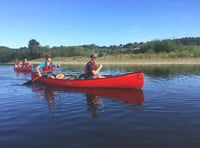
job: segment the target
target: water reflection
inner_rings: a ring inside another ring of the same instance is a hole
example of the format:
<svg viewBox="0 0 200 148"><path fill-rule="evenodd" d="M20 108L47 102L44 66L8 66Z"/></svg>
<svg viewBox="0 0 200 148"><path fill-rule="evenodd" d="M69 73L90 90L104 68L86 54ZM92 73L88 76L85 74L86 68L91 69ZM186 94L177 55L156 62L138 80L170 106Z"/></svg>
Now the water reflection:
<svg viewBox="0 0 200 148"><path fill-rule="evenodd" d="M153 66L143 67L143 72L151 77L155 77L166 78L176 77L182 75L197 75L199 74L200 66L200 65L156 65L158 66Z"/></svg>
<svg viewBox="0 0 200 148"><path fill-rule="evenodd" d="M36 84L32 85L32 91L37 92L38 94L38 99L45 99L48 103L50 113L51 112L57 112L62 111L62 99L64 99L63 94L66 93L79 93L83 94L86 98L87 104L87 108L86 110L92 113L91 117L95 118L99 117L99 111L104 111L103 99L112 99L113 102L117 102L121 104L126 104L134 108L134 107L143 106L144 104L144 95L142 90L130 89L101 89L93 88L95 89L79 88L65 88L48 86L40 84Z"/></svg>
<svg viewBox="0 0 200 148"><path fill-rule="evenodd" d="M40 99L46 99L47 103L48 103L49 111L52 112L60 112L62 109L61 103L62 97L58 95L56 95L54 91L55 91L54 89L42 86L42 85L41 85L36 84L32 85L32 90L33 92L37 92L38 94L37 98Z"/></svg>
<svg viewBox="0 0 200 148"><path fill-rule="evenodd" d="M124 73L141 71L145 73L145 75L147 75L153 78L157 77L164 78L168 78L175 77L181 75L200 75L200 65L176 65L172 64L174 65L104 65L103 70L102 68L101 74L110 75L117 73L120 74ZM69 72L70 71L77 72L81 73L81 69L83 72L83 67L82 69L80 65L75 65L71 66L63 66L63 68L64 70Z"/></svg>
<svg viewBox="0 0 200 148"><path fill-rule="evenodd" d="M15 75L17 79L30 80L31 78L31 73L30 72L26 72L14 71Z"/></svg>
<svg viewBox="0 0 200 148"><path fill-rule="evenodd" d="M19 78L21 76L30 76L32 74L29 72L24 72L18 71L14 71L17 78Z"/></svg>
<svg viewBox="0 0 200 148"><path fill-rule="evenodd" d="M92 94L84 94L86 95L87 103L87 107L88 105L87 111L90 111L92 113L92 117L95 118L97 118L99 116L98 112L99 110L103 111L103 104L101 100L100 96L96 96Z"/></svg>

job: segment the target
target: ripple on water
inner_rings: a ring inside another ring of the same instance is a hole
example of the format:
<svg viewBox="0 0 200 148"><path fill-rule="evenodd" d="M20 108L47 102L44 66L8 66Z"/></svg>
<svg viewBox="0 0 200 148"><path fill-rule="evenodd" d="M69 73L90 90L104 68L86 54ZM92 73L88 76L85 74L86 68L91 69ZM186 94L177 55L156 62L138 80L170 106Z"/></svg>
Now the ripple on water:
<svg viewBox="0 0 200 148"><path fill-rule="evenodd" d="M93 104L87 100L86 94L69 92L57 91L50 93L50 96L45 93L44 89L31 86L27 86L21 85L30 77L22 74L17 75L8 68L6 71L11 73L0 78L1 83L0 88L0 139L1 147L32 147L59 147L72 146L83 147L95 146L104 147L108 145L116 147L124 146L131 147L161 147L165 144L165 147L194 147L199 145L200 128L200 109L199 105L200 101L199 97L200 79L199 75L178 75L172 74L170 75L146 76L146 83L143 89L145 98L143 105L139 106L120 100L103 97L99 96L99 104Z"/></svg>

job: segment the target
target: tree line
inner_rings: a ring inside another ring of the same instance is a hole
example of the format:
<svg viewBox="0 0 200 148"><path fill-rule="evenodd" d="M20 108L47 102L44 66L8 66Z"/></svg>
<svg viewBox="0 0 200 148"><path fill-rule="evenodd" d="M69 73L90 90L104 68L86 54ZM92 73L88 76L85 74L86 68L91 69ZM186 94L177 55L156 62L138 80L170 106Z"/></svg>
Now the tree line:
<svg viewBox="0 0 200 148"><path fill-rule="evenodd" d="M13 49L8 47L2 46L0 46L0 61L2 62L6 62L13 61L16 59L24 59L26 58L30 60L34 59L43 58L47 55L51 55L54 57L69 57L80 56L87 57L91 54L94 53L98 54L98 56L102 57L102 56L122 54L145 54L150 55L154 54L166 53L168 56L173 58L178 57L200 57L200 37L187 37L183 38L177 39L155 40L147 42L137 42L117 45L105 46L99 46L94 44L77 46L61 46L57 47L41 46L39 42L35 39L31 39L28 43L28 47L22 47L18 49Z"/></svg>

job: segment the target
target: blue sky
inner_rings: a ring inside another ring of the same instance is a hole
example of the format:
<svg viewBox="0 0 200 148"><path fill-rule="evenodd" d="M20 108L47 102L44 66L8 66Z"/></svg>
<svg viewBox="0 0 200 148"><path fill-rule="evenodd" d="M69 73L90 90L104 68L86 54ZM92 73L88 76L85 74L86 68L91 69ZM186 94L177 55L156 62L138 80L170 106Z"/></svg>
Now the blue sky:
<svg viewBox="0 0 200 148"><path fill-rule="evenodd" d="M200 1L196 0L118 0L1 0L0 7L0 46L5 46L13 48L26 47L28 46L28 40L35 39L43 46L49 45L50 47L55 46L67 46L76 45L95 44L100 46L104 46L124 44L132 42L144 42L156 39L169 39L185 37L195 37L200 36L200 22L199 15Z"/></svg>

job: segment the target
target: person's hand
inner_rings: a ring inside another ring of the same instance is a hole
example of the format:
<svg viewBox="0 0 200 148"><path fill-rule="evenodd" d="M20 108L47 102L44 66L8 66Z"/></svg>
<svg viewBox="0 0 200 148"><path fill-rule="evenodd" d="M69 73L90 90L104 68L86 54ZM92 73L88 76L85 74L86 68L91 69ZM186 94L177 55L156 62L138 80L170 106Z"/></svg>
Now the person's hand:
<svg viewBox="0 0 200 148"><path fill-rule="evenodd" d="M59 64L57 64L58 69L60 67L62 66Z"/></svg>

